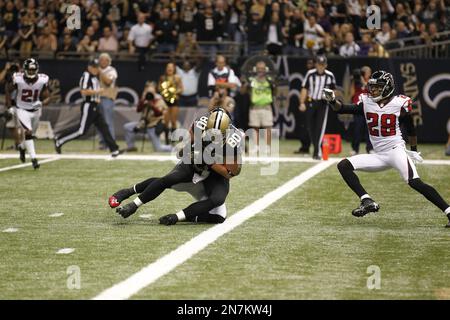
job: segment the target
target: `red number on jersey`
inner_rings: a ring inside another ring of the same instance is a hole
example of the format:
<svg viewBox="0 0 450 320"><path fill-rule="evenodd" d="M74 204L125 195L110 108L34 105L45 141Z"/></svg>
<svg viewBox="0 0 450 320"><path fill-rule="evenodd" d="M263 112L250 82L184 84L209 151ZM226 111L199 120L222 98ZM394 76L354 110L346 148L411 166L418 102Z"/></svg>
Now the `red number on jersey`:
<svg viewBox="0 0 450 320"><path fill-rule="evenodd" d="M366 118L368 121L367 125L368 125L369 134L373 136L379 136L379 130L375 127L378 127L378 123L379 117L377 113L366 113Z"/></svg>
<svg viewBox="0 0 450 320"><path fill-rule="evenodd" d="M37 90L24 89L22 92L21 101L29 103L34 102L38 100L39 90L35 89Z"/></svg>
<svg viewBox="0 0 450 320"><path fill-rule="evenodd" d="M385 137L388 136L392 136L396 134L396 116L393 114L383 114L381 117L381 135Z"/></svg>
<svg viewBox="0 0 450 320"><path fill-rule="evenodd" d="M381 126L379 123L379 115L376 113L366 113L366 117L368 121L368 126L369 134L373 136L380 136L380 132L378 129L379 124L381 128L381 136L385 137L390 136L396 135L396 118L395 114L385 114L381 115Z"/></svg>

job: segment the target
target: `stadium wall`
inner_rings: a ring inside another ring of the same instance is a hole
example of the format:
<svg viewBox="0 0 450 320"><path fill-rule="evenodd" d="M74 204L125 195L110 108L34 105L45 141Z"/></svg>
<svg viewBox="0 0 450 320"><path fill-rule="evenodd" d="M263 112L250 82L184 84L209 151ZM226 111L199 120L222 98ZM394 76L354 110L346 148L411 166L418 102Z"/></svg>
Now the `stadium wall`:
<svg viewBox="0 0 450 320"><path fill-rule="evenodd" d="M335 74L338 88L343 98L348 101L353 71L365 65L371 66L373 70L384 69L394 74L398 92L412 97L414 102L413 108L414 120L418 127L419 141L441 143L447 140L447 123L450 119L450 109L448 105L450 96L450 61L443 59L428 60L418 59L398 59L354 58L350 59L330 58L328 68ZM77 120L78 108L72 107L79 104L81 98L78 89L78 82L86 65L86 61L72 60L40 60L40 71L50 75L50 85L54 107L48 108L42 119L50 120L57 131ZM278 57L274 62L279 71L278 95L274 106L275 124L281 131L283 137L295 139L299 136L299 121L302 116L298 110L298 99L301 82L306 71L306 58L296 58ZM120 88L117 104L122 107L117 108L116 127L118 138L122 137L123 133L121 129L124 122L137 119L133 109L147 80L156 81L166 68L164 63L149 62L144 72L138 71L136 62L124 61L114 61L119 74L118 84ZM346 138L352 129L352 116L338 116L332 113L327 128L328 133L340 133ZM237 106L235 118L238 125L245 129L248 117L248 98L237 94ZM207 102L207 92L206 81L208 72L213 66L212 62L206 62L201 67L199 86L200 105L205 106ZM180 116L180 123L184 123L200 110L185 107ZM244 60L231 65L239 75ZM4 65L4 60L0 65Z"/></svg>

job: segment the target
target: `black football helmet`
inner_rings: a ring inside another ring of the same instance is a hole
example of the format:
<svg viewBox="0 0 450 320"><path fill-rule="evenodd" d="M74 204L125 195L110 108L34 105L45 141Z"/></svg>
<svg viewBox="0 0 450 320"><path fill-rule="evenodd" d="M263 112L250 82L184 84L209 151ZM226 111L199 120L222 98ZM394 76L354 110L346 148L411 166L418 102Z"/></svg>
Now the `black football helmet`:
<svg viewBox="0 0 450 320"><path fill-rule="evenodd" d="M368 91L369 97L371 97L373 101L377 102L384 99L391 97L393 95L395 88L394 80L392 74L385 71L380 70L373 73L370 78L368 82Z"/></svg>
<svg viewBox="0 0 450 320"><path fill-rule="evenodd" d="M32 58L31 58L24 60L23 67L24 73L26 78L30 79L34 79L38 76L39 66L39 65L36 59Z"/></svg>

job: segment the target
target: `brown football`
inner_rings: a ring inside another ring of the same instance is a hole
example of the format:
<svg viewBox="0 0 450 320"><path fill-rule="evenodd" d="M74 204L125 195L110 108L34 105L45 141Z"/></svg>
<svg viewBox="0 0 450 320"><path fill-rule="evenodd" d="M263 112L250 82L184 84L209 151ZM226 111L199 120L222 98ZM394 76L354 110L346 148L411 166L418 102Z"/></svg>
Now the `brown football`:
<svg viewBox="0 0 450 320"><path fill-rule="evenodd" d="M228 163L230 164L225 164L225 167L234 175L238 175L240 172L240 168L239 164L233 163Z"/></svg>

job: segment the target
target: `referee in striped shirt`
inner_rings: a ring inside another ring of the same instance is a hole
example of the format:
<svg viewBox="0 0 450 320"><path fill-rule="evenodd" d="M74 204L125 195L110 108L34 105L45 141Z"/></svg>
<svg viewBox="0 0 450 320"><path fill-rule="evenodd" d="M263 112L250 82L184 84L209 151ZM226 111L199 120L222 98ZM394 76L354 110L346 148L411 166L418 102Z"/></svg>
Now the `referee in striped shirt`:
<svg viewBox="0 0 450 320"><path fill-rule="evenodd" d="M112 137L108 127L103 117L98 108L98 104L100 101L100 95L101 91L98 78L97 77L100 71L98 59L92 59L89 62L86 70L80 80L80 91L84 100L81 106L81 117L79 126L75 129L64 130L55 140L55 149L58 154L60 154L62 145L83 135L87 132L92 124L94 125L103 136L106 144L110 150L113 157L117 156L121 153L118 146Z"/></svg>
<svg viewBox="0 0 450 320"><path fill-rule="evenodd" d="M314 148L313 155L313 159L319 160L322 158L321 143L327 125L328 107L326 101L322 99L322 91L324 88L335 89L336 83L333 73L326 69L327 65L327 60L325 56L317 56L315 63L315 68L308 71L303 81L300 96L300 103L299 110L302 112L306 112L306 119L309 136Z"/></svg>

